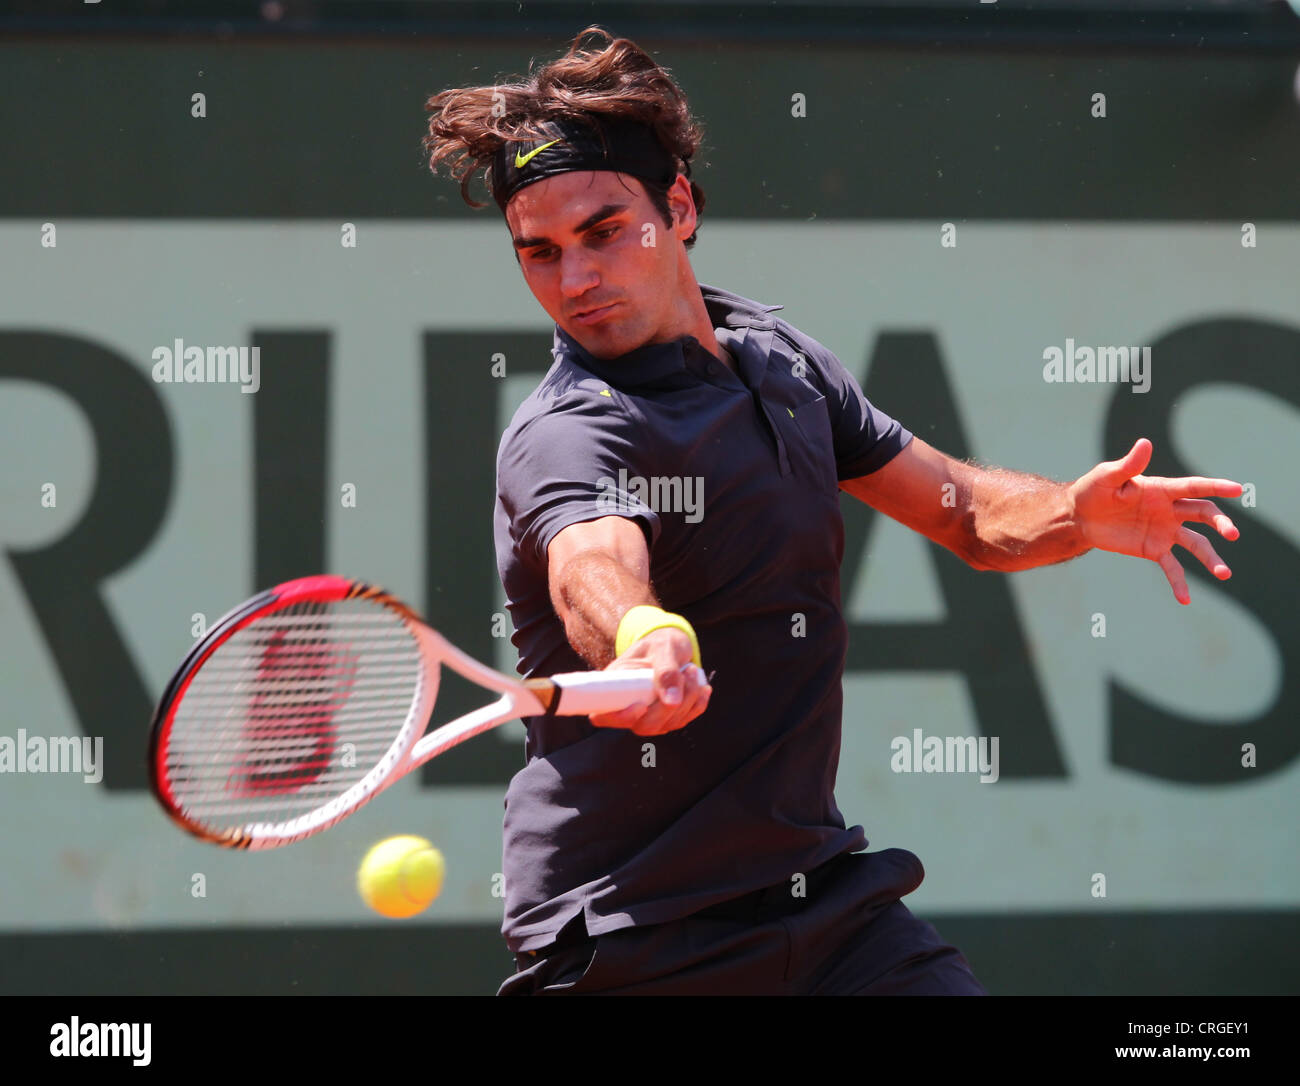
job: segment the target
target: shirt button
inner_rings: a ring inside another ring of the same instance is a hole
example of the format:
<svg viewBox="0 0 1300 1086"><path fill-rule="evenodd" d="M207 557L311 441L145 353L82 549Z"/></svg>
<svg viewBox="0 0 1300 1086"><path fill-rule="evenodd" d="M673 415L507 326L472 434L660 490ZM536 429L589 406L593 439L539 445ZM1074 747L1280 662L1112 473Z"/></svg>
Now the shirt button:
<svg viewBox="0 0 1300 1086"><path fill-rule="evenodd" d="M719 365L715 362L709 362L706 369L709 376L716 376L720 371Z"/></svg>

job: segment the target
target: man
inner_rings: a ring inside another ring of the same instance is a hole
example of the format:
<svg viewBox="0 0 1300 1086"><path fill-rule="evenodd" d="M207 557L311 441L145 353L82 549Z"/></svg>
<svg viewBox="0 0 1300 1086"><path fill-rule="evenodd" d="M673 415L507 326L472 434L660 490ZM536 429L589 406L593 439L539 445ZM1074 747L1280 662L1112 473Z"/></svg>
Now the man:
<svg viewBox="0 0 1300 1086"><path fill-rule="evenodd" d="M841 489L955 552L976 570L1014 571L1066 560L1097 547L1158 562L1181 603L1189 602L1183 571L1170 548L1182 545L1222 579L1230 574L1205 537L1183 526L1198 521L1236 539L1233 523L1207 498L1241 493L1229 480L1143 478L1152 446L1140 439L1122 460L1101 464L1071 484L955 462L871 404L834 354L772 313L779 310L697 282L689 260L704 196L689 175L699 136L679 89L649 57L623 38L580 52L585 33L527 83L446 91L429 100L431 166L453 161L465 195L471 173L484 166L527 285L556 326L552 367L506 429L499 448L495 529L499 564L525 675L591 668L653 668L656 701L617 714L528 720L527 763L509 785L504 823L505 936L518 964L501 993L984 994L963 956L900 902L924 877L919 859L901 848L870 854L861 826L847 827L832 796L839 754L846 627L840 609ZM695 666L714 670L716 689Z"/></svg>

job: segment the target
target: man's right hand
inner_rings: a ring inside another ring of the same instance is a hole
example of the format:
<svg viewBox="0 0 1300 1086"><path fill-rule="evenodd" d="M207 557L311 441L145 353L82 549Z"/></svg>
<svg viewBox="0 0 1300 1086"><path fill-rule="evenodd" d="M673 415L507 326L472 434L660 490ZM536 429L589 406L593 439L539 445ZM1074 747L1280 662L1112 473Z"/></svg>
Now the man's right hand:
<svg viewBox="0 0 1300 1086"><path fill-rule="evenodd" d="M593 715L589 718L596 727L624 728L640 735L658 735L680 729L703 713L708 705L712 690L703 671L692 663L692 646L687 634L676 628L660 628L649 632L604 669L651 668L655 671L656 699L648 705L638 705L616 712Z"/></svg>

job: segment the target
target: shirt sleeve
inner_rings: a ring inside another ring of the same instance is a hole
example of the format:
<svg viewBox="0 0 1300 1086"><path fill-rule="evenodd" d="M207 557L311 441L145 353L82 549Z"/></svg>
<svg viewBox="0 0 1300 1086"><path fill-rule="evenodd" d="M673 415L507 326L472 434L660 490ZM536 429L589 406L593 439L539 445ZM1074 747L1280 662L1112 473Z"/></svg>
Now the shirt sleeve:
<svg viewBox="0 0 1300 1086"><path fill-rule="evenodd" d="M781 322L807 359L825 397L831 425L838 480L842 481L871 473L885 466L911 441L913 434L900 423L867 400L858 382L832 351L817 341Z"/></svg>
<svg viewBox="0 0 1300 1086"><path fill-rule="evenodd" d="M625 421L613 412L596 416L580 410L554 409L535 416L504 434L497 458L497 493L508 521L511 539L523 561L540 571L546 570L548 545L561 530L573 524L612 515L624 515L640 524L651 552L662 530L658 513L623 486L629 476L637 473L632 461L637 454Z"/></svg>

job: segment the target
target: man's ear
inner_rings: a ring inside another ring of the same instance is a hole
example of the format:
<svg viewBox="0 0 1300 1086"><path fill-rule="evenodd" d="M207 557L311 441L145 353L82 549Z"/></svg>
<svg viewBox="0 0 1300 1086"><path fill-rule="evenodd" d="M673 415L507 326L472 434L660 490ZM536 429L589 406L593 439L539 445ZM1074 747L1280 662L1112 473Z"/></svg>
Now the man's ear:
<svg viewBox="0 0 1300 1086"><path fill-rule="evenodd" d="M674 221L674 228L681 240L687 239L696 227L696 212L690 190L690 183L683 174L679 174L667 193L668 205Z"/></svg>

